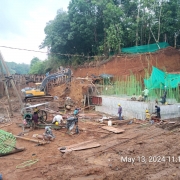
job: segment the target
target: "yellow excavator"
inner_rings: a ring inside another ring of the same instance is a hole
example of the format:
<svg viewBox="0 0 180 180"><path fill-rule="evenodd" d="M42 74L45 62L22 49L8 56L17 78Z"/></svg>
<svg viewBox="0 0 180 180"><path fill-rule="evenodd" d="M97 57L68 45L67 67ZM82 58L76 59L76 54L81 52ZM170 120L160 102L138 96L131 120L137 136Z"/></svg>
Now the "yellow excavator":
<svg viewBox="0 0 180 180"><path fill-rule="evenodd" d="M71 71L69 68L66 72L62 71L64 72L54 73L56 74L51 74L46 77L45 78L42 82L43 83L36 83L35 82L36 86L37 87L33 88L28 87L21 90L21 92L22 92L24 96L24 100L25 102L29 102L38 100L51 101L53 100L53 96L50 95L45 92L47 92L46 89L47 89L46 86L48 83L48 82L64 76L65 77L64 79L64 83L70 82L71 80Z"/></svg>

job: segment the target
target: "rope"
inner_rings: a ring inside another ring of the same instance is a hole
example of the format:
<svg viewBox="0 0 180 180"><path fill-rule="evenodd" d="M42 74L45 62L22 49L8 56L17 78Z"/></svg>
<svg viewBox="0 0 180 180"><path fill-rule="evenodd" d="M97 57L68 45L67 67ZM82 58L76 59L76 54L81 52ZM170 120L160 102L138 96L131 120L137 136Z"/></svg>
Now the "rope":
<svg viewBox="0 0 180 180"><path fill-rule="evenodd" d="M2 46L0 44L0 47L5 48L18 50L27 51L39 53L51 54L55 54L64 56L68 56L69 58L69 56L76 57L85 57L89 59L89 58L94 57L106 57L104 55L100 56L84 56L84 54L79 55L75 54L65 54L59 53L47 52L35 50L28 49L16 48L16 47Z"/></svg>
<svg viewBox="0 0 180 180"><path fill-rule="evenodd" d="M22 163L16 166L17 169L24 168L25 167L30 166L38 162L40 160L37 159L35 160L29 160Z"/></svg>

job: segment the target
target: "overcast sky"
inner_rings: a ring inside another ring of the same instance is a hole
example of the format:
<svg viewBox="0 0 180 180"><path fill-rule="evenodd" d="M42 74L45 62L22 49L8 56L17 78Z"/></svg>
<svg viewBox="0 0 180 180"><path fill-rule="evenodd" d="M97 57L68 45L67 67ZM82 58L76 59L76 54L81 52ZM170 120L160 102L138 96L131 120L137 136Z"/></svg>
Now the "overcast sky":
<svg viewBox="0 0 180 180"><path fill-rule="evenodd" d="M46 49L42 50L39 49L39 46L42 42L45 37L44 30L47 22L54 19L57 13L57 9L62 9L66 12L70 0L1 0L0 7L0 46L5 46L17 48L28 49L33 50L42 51L46 52ZM11 62L22 63L30 64L30 62L33 57L37 57L42 60L46 59L46 53L39 53L24 51L9 49L0 47L0 50L3 56L5 61Z"/></svg>

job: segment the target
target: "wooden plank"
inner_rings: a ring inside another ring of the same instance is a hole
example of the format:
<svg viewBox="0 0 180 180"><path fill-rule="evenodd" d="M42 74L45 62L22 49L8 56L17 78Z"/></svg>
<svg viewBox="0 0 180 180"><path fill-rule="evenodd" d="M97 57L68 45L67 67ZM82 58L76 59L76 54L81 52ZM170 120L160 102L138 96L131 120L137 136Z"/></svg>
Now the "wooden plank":
<svg viewBox="0 0 180 180"><path fill-rule="evenodd" d="M101 146L99 143L90 141L86 141L81 143L71 145L69 146L62 147L58 148L61 152L65 152L76 151L89 149L94 148Z"/></svg>
<svg viewBox="0 0 180 180"><path fill-rule="evenodd" d="M116 128L109 126L104 126L100 128L102 128L102 129L113 132L117 134L119 133L123 133L125 130L117 128Z"/></svg>
<svg viewBox="0 0 180 180"><path fill-rule="evenodd" d="M58 130L64 127L65 129L66 125L58 125L58 126L54 124L38 124L37 123L36 128L43 129L47 126L49 126L53 129ZM16 123L16 125L20 126L18 127L23 127L24 125L21 123ZM30 125L25 125L25 129L26 128L30 128Z"/></svg>
<svg viewBox="0 0 180 180"><path fill-rule="evenodd" d="M52 129L59 130L63 127L65 127L65 125L57 125L59 126L52 124L37 124L36 127L40 129L45 129L46 126L50 126L51 128Z"/></svg>
<svg viewBox="0 0 180 180"><path fill-rule="evenodd" d="M22 137L14 135L14 137L19 138L17 139L27 140L28 141L37 143L41 145L47 144L47 142L45 141L41 141L33 139Z"/></svg>
<svg viewBox="0 0 180 180"><path fill-rule="evenodd" d="M91 132L100 133L111 134L109 132L105 132L97 130L93 130L85 129L78 129L81 131L87 131Z"/></svg>

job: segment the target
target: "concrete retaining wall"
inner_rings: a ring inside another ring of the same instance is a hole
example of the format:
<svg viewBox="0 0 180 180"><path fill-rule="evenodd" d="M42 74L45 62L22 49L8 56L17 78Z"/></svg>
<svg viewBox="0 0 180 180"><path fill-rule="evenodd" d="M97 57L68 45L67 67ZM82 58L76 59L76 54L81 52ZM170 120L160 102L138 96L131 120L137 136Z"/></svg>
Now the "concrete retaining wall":
<svg viewBox="0 0 180 180"><path fill-rule="evenodd" d="M102 97L102 106L96 106L95 109L97 111L106 113L110 115L118 116L117 112L118 110L118 104L120 103L122 107L123 111L122 112L122 117L123 115L125 119L130 119L135 118L143 120L145 119L145 110L148 109L150 113L155 112L155 102L145 102L131 101L124 98L109 96L100 96L98 97ZM177 104L169 105L159 105L161 109L161 119L166 119L180 117L180 103L175 103Z"/></svg>

